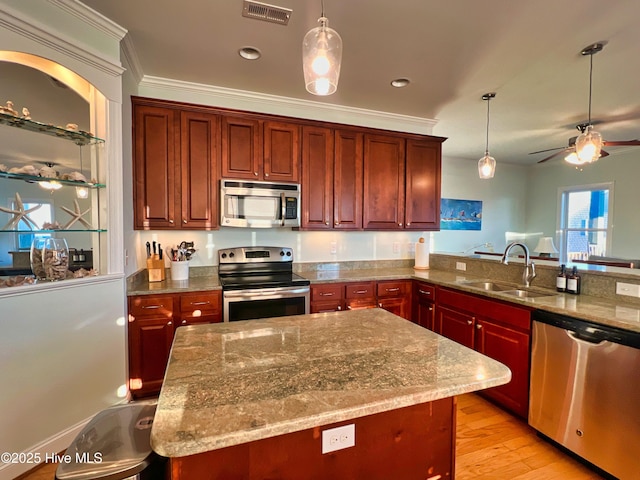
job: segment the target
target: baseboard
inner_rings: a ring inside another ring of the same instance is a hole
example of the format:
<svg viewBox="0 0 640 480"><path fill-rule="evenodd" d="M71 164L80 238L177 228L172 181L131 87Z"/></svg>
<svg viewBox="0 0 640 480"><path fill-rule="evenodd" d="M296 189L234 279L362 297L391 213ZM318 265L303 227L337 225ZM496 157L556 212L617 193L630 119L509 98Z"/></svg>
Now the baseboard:
<svg viewBox="0 0 640 480"><path fill-rule="evenodd" d="M47 455L50 456L65 451L75 438L82 430L92 417L90 417L52 436L29 449L22 452L15 453L23 453L26 458L40 458L44 464ZM3 463L0 466L0 480L12 480L37 466L36 464L30 463L13 463L9 464Z"/></svg>

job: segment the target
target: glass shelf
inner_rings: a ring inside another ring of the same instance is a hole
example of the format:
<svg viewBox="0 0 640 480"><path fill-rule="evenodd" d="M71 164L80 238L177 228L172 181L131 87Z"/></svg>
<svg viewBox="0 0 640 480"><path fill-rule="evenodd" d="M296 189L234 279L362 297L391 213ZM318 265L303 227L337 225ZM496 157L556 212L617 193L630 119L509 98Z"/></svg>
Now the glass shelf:
<svg viewBox="0 0 640 480"><path fill-rule="evenodd" d="M105 184L68 180L64 180L57 178L43 177L23 174L4 172L0 172L0 178L12 179L25 181L30 183L51 182L57 182L63 185L92 188L98 189L107 187Z"/></svg>
<svg viewBox="0 0 640 480"><path fill-rule="evenodd" d="M86 132L69 130L49 124L46 124L1 112L0 113L0 124L6 125L44 134L55 137L62 138L69 140L80 146L103 143L105 141Z"/></svg>
<svg viewBox="0 0 640 480"><path fill-rule="evenodd" d="M17 230L14 229L10 230L0 230L0 233L9 233L32 234L55 233L77 232L86 233L103 233L108 231L105 229L55 229L45 230Z"/></svg>

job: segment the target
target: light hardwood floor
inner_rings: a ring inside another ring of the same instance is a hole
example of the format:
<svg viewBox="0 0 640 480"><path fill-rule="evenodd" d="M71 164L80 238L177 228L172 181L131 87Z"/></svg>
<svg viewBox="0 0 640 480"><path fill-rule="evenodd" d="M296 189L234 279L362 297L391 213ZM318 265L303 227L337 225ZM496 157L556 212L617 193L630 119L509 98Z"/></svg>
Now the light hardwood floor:
<svg viewBox="0 0 640 480"><path fill-rule="evenodd" d="M535 433L526 423L514 417L475 394L469 394L458 397L456 457L456 480L601 480L600 476L540 438ZM52 480L55 476L56 465L46 465L20 478L20 480Z"/></svg>

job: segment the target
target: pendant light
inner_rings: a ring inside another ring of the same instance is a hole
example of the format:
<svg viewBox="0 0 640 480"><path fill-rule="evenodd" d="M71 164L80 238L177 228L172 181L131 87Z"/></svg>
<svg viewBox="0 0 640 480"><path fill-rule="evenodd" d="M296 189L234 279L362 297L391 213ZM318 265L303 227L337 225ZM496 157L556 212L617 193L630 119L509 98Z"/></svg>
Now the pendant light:
<svg viewBox="0 0 640 480"><path fill-rule="evenodd" d="M490 115L489 104L491 99L495 98L496 93L487 93L482 96L482 100L487 101L487 111L486 134L486 141L485 154L478 162L478 167L479 177L482 179L490 179L494 177L496 165L496 161L489 153L489 123Z"/></svg>
<svg viewBox="0 0 640 480"><path fill-rule="evenodd" d="M583 49L580 53L584 56L589 55L590 59L589 90L588 121L583 132L577 138L575 144L576 154L576 158L565 159L570 163L580 165L597 161L600 157L603 142L601 134L593 130L591 122L592 87L593 59L593 55L597 53L603 49L604 43L596 43Z"/></svg>
<svg viewBox="0 0 640 480"><path fill-rule="evenodd" d="M319 26L312 29L304 36L302 49L304 78L306 90L312 94L320 96L332 95L337 89L342 53L342 40L339 34L329 26L328 20L324 15L324 2L322 2L322 9L321 16L318 20Z"/></svg>

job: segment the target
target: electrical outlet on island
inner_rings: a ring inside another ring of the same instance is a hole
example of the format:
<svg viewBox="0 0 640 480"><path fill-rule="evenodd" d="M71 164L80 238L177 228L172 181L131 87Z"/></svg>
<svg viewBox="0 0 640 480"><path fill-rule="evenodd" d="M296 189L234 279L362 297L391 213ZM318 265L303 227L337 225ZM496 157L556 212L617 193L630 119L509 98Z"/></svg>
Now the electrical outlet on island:
<svg viewBox="0 0 640 480"><path fill-rule="evenodd" d="M456 268L457 270L466 271L466 263L464 262L456 262Z"/></svg>

